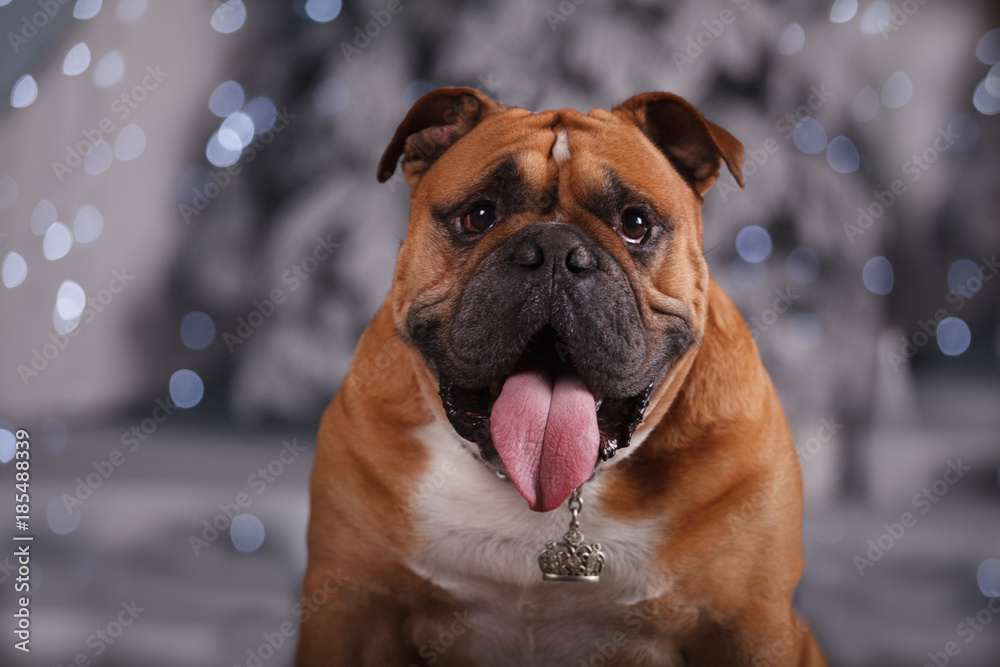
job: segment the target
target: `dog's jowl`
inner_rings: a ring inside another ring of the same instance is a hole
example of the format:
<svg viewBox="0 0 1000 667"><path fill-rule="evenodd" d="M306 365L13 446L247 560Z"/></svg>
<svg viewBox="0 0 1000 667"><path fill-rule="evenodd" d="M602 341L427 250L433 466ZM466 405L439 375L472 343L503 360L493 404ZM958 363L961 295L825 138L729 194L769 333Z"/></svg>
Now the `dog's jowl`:
<svg viewBox="0 0 1000 667"><path fill-rule="evenodd" d="M309 561L303 596L310 600L333 571L342 575L335 590L303 616L297 661L304 666L363 666L825 665L811 633L790 607L803 568L799 463L777 395L740 314L711 278L703 255L702 198L726 167L742 186L743 145L684 100L666 92L641 94L610 110L534 112L503 106L471 88L444 88L420 98L397 129L379 164L378 180L406 178L413 202L390 293L358 344L355 359L320 428L311 486Z"/></svg>

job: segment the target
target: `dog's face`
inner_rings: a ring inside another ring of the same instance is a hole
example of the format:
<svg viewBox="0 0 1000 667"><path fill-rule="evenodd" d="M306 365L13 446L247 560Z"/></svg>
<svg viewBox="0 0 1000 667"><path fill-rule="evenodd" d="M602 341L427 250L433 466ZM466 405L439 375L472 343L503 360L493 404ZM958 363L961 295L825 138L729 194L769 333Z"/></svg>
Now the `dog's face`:
<svg viewBox="0 0 1000 667"><path fill-rule="evenodd" d="M709 281L702 245L701 202L724 162L741 183L742 145L680 98L662 92L637 96L612 110L531 112L505 108L471 89L435 90L419 100L400 126L380 165L380 181L389 178L402 154L404 175L413 189L409 230L401 249L392 292L393 314L398 334L418 351L419 375L440 396L444 412L460 436L476 444L485 463L510 476L534 510L557 508L575 487L590 477L597 462L626 447L651 398L657 401L675 374L686 372L677 361L697 345L704 329Z"/></svg>

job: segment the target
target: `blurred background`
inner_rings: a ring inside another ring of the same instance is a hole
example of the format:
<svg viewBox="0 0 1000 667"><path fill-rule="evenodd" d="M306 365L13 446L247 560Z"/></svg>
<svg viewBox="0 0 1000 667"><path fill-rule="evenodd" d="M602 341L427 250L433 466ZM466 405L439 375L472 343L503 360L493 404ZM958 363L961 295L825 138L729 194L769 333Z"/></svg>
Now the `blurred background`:
<svg viewBox="0 0 1000 667"><path fill-rule="evenodd" d="M265 643L293 613L304 568L307 483L318 419L340 382L359 336L387 291L409 208L405 182L375 183L376 161L411 103L434 86L467 85L526 109L609 107L645 90L680 93L745 144L745 191L727 173L706 197L705 247L712 274L743 312L781 395L799 448L806 493L806 572L796 600L834 666L1000 665L1000 532L1000 264L1000 10L994 2L926 0L502 1L322 0L0 0L0 518L5 545L14 533L15 430L31 432L32 646L30 657L13 649L15 548L0 548L0 665L292 665L295 639Z"/></svg>

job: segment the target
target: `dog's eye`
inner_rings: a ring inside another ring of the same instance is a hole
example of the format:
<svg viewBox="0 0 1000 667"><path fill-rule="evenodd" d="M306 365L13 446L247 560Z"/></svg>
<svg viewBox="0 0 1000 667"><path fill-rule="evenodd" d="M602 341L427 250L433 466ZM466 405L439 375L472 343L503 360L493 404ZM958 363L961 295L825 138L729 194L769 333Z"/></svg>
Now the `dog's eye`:
<svg viewBox="0 0 1000 667"><path fill-rule="evenodd" d="M462 221L464 230L473 233L481 233L486 231L492 227L496 222L496 213L495 206L492 202L482 201L473 205Z"/></svg>
<svg viewBox="0 0 1000 667"><path fill-rule="evenodd" d="M646 214L639 209L631 208L624 211L621 215L620 233L626 241L633 243L641 242L645 237L649 229L649 224Z"/></svg>

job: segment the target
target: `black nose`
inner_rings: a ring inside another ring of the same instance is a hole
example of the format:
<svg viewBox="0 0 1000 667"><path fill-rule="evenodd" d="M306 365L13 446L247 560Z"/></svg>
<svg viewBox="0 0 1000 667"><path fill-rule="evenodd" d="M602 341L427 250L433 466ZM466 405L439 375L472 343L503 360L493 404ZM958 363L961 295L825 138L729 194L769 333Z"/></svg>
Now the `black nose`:
<svg viewBox="0 0 1000 667"><path fill-rule="evenodd" d="M524 230L524 238L518 242L511 257L511 262L529 269L579 274L597 268L597 262L594 255L588 248L589 242L582 232L569 225L544 224L537 227Z"/></svg>

